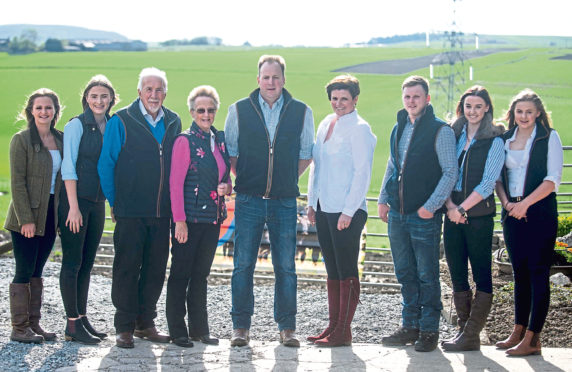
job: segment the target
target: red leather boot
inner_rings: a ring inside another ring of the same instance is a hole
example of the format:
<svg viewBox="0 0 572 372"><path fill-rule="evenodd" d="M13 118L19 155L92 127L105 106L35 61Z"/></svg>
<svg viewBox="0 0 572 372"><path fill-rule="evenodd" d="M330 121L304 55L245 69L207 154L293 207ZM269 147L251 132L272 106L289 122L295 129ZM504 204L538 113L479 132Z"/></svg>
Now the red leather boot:
<svg viewBox="0 0 572 372"><path fill-rule="evenodd" d="M318 336L311 336L307 337L307 341L314 343L316 341L322 339L331 334L334 330L336 326L338 320L340 307L340 280L335 280L327 279L328 306L329 314L329 324L327 328Z"/></svg>

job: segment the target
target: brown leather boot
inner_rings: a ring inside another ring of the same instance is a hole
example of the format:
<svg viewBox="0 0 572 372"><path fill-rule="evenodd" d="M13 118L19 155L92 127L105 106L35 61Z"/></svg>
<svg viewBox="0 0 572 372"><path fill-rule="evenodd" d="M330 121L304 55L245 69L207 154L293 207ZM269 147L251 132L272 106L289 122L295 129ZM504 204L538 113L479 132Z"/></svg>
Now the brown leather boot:
<svg viewBox="0 0 572 372"><path fill-rule="evenodd" d="M472 303L469 319L467 321L461 334L457 338L452 341L443 343L442 346L445 351L461 351L480 350L480 339L479 335L484 327L492 305L493 294L480 291L476 291L475 297Z"/></svg>
<svg viewBox="0 0 572 372"><path fill-rule="evenodd" d="M495 346L499 349L508 349L513 347L520 343L520 341L524 338L526 329L523 325L515 324L512 332L510 336L504 340L497 342Z"/></svg>
<svg viewBox="0 0 572 372"><path fill-rule="evenodd" d="M10 340L26 343L43 343L43 337L35 334L29 327L29 309L30 287L30 283L11 283L9 288L12 329Z"/></svg>
<svg viewBox="0 0 572 372"><path fill-rule="evenodd" d="M41 311L43 291L43 278L32 277L30 280L30 305L29 309L30 313L29 317L30 327L32 331L39 335L43 336L45 341L52 341L56 339L56 334L51 332L47 332L42 329L39 323L41 316Z"/></svg>
<svg viewBox="0 0 572 372"><path fill-rule="evenodd" d="M535 333L529 330L526 330L525 335L521 342L515 346L505 351L510 356L519 356L536 355L540 355L541 353L540 333Z"/></svg>
<svg viewBox="0 0 572 372"><path fill-rule="evenodd" d="M340 310L337 325L333 332L325 338L315 341L315 345L322 346L346 346L351 345L352 338L351 329L351 323L356 309L359 302L360 287L358 278L352 277L340 281Z"/></svg>
<svg viewBox="0 0 572 372"><path fill-rule="evenodd" d="M453 292L453 300L455 308L457 314L457 318L458 332L452 338L442 341L441 344L442 345L447 342L453 342L456 338L460 336L462 332L469 317L471 309L471 303L473 296L472 289L467 291Z"/></svg>
<svg viewBox="0 0 572 372"><path fill-rule="evenodd" d="M327 279L328 306L329 314L329 325L320 335L316 336L311 336L307 337L307 341L314 343L316 341L324 338L334 331L338 320L340 307L340 280L335 280Z"/></svg>

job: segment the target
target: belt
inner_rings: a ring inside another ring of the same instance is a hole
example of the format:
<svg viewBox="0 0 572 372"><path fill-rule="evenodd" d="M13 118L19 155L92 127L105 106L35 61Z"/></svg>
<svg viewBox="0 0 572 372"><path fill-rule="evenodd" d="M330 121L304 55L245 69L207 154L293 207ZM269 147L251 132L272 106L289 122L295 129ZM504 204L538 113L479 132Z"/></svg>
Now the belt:
<svg viewBox="0 0 572 372"><path fill-rule="evenodd" d="M508 198L509 202L514 203L522 201L525 198L521 196L518 197L510 197Z"/></svg>

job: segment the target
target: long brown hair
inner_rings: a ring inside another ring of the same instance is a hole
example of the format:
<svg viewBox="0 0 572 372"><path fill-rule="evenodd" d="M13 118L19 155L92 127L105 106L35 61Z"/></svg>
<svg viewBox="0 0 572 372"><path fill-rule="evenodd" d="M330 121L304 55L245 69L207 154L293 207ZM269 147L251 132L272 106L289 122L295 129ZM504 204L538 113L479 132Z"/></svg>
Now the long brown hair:
<svg viewBox="0 0 572 372"><path fill-rule="evenodd" d="M466 90L461 97L457 105L456 110L456 114L458 118L464 115L464 105L465 99L469 96L476 96L481 98L484 100L485 104L489 106L488 112L493 116L493 105L488 91L485 87L478 85L474 85Z"/></svg>
<svg viewBox="0 0 572 372"><path fill-rule="evenodd" d="M96 86L101 86L106 88L109 90L111 98L109 106L106 112L108 114L113 106L119 102L119 97L116 93L111 83L107 77L101 74L99 74L92 77L85 87L83 92L81 101L84 112L89 106L87 101L87 97L91 89Z"/></svg>
<svg viewBox="0 0 572 372"><path fill-rule="evenodd" d="M60 104L59 96L53 91L47 88L40 88L32 93L30 96L28 96L26 105L20 114L18 118L21 119L25 119L27 122L27 126L30 130L32 127L36 128L34 116L32 114L34 102L36 98L47 97L51 99L53 103L55 111L53 120L50 124L50 128L54 128L56 124L60 117L63 108Z"/></svg>
<svg viewBox="0 0 572 372"><path fill-rule="evenodd" d="M509 109L504 118L508 123L508 129L510 130L516 126L515 119L515 108L517 103L522 102L532 102L540 113L536 121L545 126L545 128L552 128L552 121L550 113L546 110L542 100L537 93L527 88L518 93L513 99L509 106Z"/></svg>

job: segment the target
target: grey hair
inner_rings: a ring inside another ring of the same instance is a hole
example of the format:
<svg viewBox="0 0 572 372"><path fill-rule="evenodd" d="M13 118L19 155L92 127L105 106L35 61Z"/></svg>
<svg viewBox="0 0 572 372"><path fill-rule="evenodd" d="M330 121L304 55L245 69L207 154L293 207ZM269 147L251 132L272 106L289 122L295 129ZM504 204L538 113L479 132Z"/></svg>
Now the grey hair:
<svg viewBox="0 0 572 372"><path fill-rule="evenodd" d="M211 86L207 85L202 85L194 88L190 93L187 100L187 103L190 111L195 109L193 108L195 107L194 103L197 97L207 97L212 99L218 111L220 104L220 99L218 94L215 88Z"/></svg>
<svg viewBox="0 0 572 372"><path fill-rule="evenodd" d="M167 89L168 84L166 75L165 71L163 71L154 67L149 67L142 70L141 70L137 87L138 91L142 89L142 85L144 78L151 77L156 77L161 79L166 93L168 88Z"/></svg>

